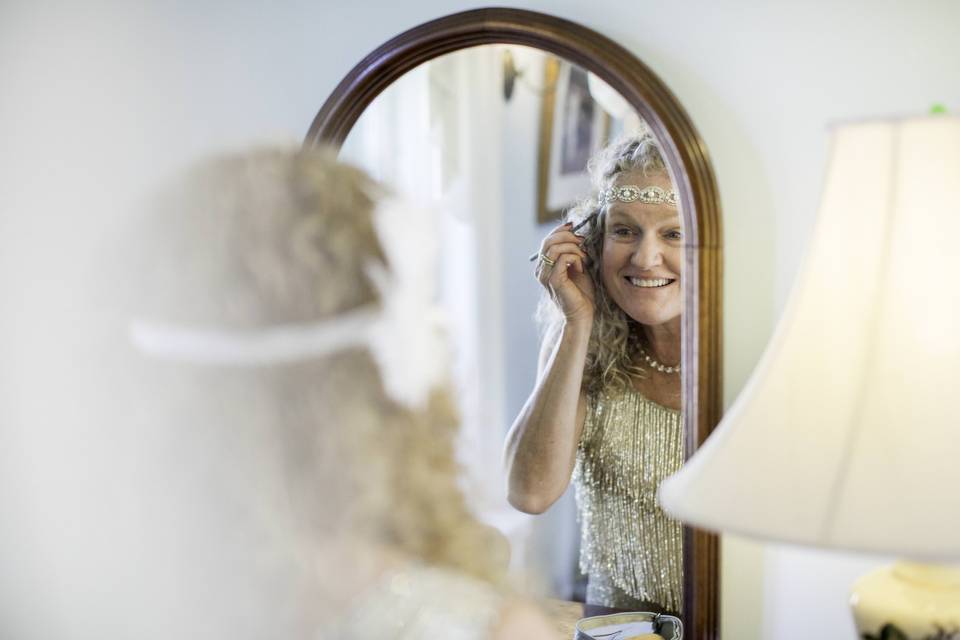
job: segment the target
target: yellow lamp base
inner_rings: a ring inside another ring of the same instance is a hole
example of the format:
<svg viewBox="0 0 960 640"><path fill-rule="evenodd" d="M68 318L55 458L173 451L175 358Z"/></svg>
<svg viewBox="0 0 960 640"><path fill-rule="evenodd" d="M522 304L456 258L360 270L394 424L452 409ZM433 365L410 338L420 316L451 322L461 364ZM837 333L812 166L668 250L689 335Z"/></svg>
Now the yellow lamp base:
<svg viewBox="0 0 960 640"><path fill-rule="evenodd" d="M891 566L884 567L863 576L854 585L850 603L860 640L960 640L960 566L927 564L900 561Z"/></svg>

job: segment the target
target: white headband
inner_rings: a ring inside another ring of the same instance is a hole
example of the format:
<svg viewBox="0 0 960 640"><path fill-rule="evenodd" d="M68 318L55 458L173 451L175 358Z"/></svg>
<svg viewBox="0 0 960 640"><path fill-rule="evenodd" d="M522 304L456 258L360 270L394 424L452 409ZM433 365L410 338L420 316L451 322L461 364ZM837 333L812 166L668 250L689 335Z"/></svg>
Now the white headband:
<svg viewBox="0 0 960 640"><path fill-rule="evenodd" d="M136 320L130 324L130 340L141 353L156 358L202 365L255 366L286 363L319 357L353 346L368 346L370 331L379 318L379 310L366 307L323 322L299 325L283 325L253 330L213 330Z"/></svg>
<svg viewBox="0 0 960 640"><path fill-rule="evenodd" d="M444 381L449 361L441 313L434 303L436 240L429 210L395 200L380 203L374 213L374 224L389 265L389 271L377 263L370 263L366 270L381 297L381 307L368 306L316 323L276 326L252 330L231 330L190 327L146 320L134 320L129 327L129 338L134 347L145 355L159 359L201 365L254 366L288 363L316 358L351 347L368 347L379 366L385 390L394 399L412 408L423 407L431 390Z"/></svg>

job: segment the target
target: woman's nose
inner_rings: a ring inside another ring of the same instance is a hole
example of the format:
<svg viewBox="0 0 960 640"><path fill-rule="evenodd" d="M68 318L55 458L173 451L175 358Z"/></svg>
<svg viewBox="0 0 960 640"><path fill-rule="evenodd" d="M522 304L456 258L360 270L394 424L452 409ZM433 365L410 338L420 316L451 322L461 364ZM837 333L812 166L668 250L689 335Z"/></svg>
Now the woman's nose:
<svg viewBox="0 0 960 640"><path fill-rule="evenodd" d="M631 257L631 263L636 267L642 270L647 270L661 265L663 258L662 248L656 239L648 236L639 241Z"/></svg>

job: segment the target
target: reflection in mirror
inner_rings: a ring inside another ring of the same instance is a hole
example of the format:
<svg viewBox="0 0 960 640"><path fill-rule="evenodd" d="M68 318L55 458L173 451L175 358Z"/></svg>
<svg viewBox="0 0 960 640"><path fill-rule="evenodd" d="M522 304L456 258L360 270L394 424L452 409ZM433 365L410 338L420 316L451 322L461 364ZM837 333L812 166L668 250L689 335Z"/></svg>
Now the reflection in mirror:
<svg viewBox="0 0 960 640"><path fill-rule="evenodd" d="M618 607L680 611L682 600L681 527L660 513L655 494L659 480L678 468L683 458L680 363L682 233L675 189L656 143L639 116L619 94L591 73L537 49L508 45L487 45L458 51L424 63L389 86L365 111L342 146L341 158L362 167L404 195L435 208L440 241L441 297L454 347L454 369L463 423L460 449L465 488L478 515L504 533L511 543L513 568L521 575L536 575L549 595ZM557 226L567 220L587 222L574 234ZM506 482L502 458L505 438L510 481ZM597 177L587 170L588 160L596 157ZM545 257L529 262L530 253L544 249Z"/></svg>

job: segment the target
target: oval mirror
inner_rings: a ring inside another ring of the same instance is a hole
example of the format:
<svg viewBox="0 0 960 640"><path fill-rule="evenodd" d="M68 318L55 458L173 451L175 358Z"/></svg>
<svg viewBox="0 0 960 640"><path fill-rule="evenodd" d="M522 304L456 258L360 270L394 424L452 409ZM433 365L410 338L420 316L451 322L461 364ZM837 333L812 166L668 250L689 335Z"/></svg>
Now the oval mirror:
<svg viewBox="0 0 960 640"><path fill-rule="evenodd" d="M543 515L530 517L506 506L501 456L504 437L535 385L540 337L533 319L541 290L529 258L562 215L592 190L585 164L592 154L614 139L646 133L655 138L678 198L676 207L682 229L682 288L680 398L675 401L683 428L677 459L689 457L708 435L721 416L721 241L719 197L706 148L680 104L654 73L623 47L580 25L539 13L508 9L478 9L427 22L393 38L362 60L343 80L319 110L304 144L340 146L342 156L409 197L431 205L440 212L441 298L450 320L463 425L461 461L467 470L465 488L479 516L500 529L511 540L514 566L538 569L551 596L567 601L584 598L584 577L579 575L576 507L569 492ZM685 626L685 638L719 638L718 539L704 531L682 528L682 592L677 607Z"/></svg>

